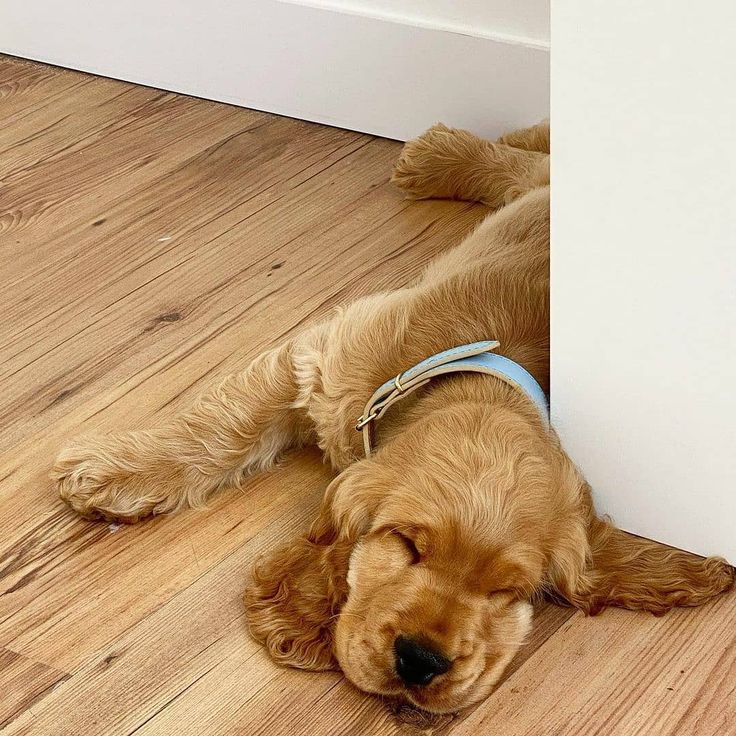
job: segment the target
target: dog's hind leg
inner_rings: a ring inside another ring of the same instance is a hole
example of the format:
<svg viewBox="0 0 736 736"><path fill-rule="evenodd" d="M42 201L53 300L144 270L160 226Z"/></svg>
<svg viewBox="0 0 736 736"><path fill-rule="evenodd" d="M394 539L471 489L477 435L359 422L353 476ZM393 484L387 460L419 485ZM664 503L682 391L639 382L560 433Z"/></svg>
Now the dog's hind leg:
<svg viewBox="0 0 736 736"><path fill-rule="evenodd" d="M227 377L218 387L206 394L190 409L159 428L77 439L60 453L50 474L62 498L81 515L133 522L144 516L203 504L211 493L220 487L237 486L248 472L267 468L284 449L313 440L313 430L305 410L299 407L299 388L294 360L295 342L291 341L278 348L262 354L243 372Z"/></svg>
<svg viewBox="0 0 736 736"><path fill-rule="evenodd" d="M531 190L549 184L549 159L548 155L482 139L466 131L453 129L438 123L418 138L406 143L395 166L392 181L414 198L444 198L482 202L492 207L500 207Z"/></svg>
<svg viewBox="0 0 736 736"><path fill-rule="evenodd" d="M536 125L530 127L512 131L500 137L497 142L503 144L516 148L531 151L550 154L550 124L548 120L545 120Z"/></svg>

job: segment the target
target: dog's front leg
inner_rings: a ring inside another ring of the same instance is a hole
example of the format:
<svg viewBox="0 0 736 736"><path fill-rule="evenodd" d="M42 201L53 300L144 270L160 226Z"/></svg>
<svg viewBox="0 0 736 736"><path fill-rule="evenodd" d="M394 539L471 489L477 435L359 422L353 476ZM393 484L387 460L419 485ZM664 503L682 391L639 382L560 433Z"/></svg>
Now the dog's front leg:
<svg viewBox="0 0 736 736"><path fill-rule="evenodd" d="M304 411L295 407L299 394L293 363L293 342L259 356L245 371L228 377L215 389L202 397L193 408L159 428L80 438L61 451L50 474L63 500L83 516L133 522L145 516L203 504L211 493L220 487L237 485L247 472L265 468L286 448L303 443L311 438L311 428Z"/></svg>

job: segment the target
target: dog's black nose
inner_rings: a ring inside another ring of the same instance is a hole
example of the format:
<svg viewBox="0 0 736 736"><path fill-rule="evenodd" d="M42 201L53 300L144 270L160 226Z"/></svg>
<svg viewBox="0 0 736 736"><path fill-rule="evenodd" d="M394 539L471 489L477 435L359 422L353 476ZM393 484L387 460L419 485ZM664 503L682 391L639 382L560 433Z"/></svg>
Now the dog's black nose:
<svg viewBox="0 0 736 736"><path fill-rule="evenodd" d="M405 684L413 686L425 686L436 676L447 672L450 666L450 662L446 657L408 637L401 635L396 638L394 646L396 671Z"/></svg>

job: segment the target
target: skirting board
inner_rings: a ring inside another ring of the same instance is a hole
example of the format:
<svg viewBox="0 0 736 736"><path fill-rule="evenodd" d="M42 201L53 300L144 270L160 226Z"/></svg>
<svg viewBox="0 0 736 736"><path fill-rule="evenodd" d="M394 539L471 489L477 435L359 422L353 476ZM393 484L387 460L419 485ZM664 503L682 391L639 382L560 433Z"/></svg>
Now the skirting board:
<svg viewBox="0 0 736 736"><path fill-rule="evenodd" d="M4 0L0 30L0 49L5 53L177 92L401 140L408 140L438 120L491 137L549 116L549 52L546 47L502 38L477 37L441 29L270 0L209 3L195 0L129 0L123 3L92 4L76 0L60 3L53 0Z"/></svg>

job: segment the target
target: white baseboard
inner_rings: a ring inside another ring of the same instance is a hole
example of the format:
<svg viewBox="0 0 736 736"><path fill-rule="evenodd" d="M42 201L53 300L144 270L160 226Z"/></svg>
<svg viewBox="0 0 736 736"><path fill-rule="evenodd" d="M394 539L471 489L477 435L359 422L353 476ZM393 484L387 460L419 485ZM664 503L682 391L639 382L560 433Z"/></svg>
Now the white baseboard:
<svg viewBox="0 0 736 736"><path fill-rule="evenodd" d="M218 3L193 0L132 0L95 5L81 0L4 0L0 30L0 49L6 53L187 94L403 140L414 136L438 120L491 137L548 116L549 92L549 50L542 44L531 44L505 36L474 36L450 30L270 0L222 0Z"/></svg>

